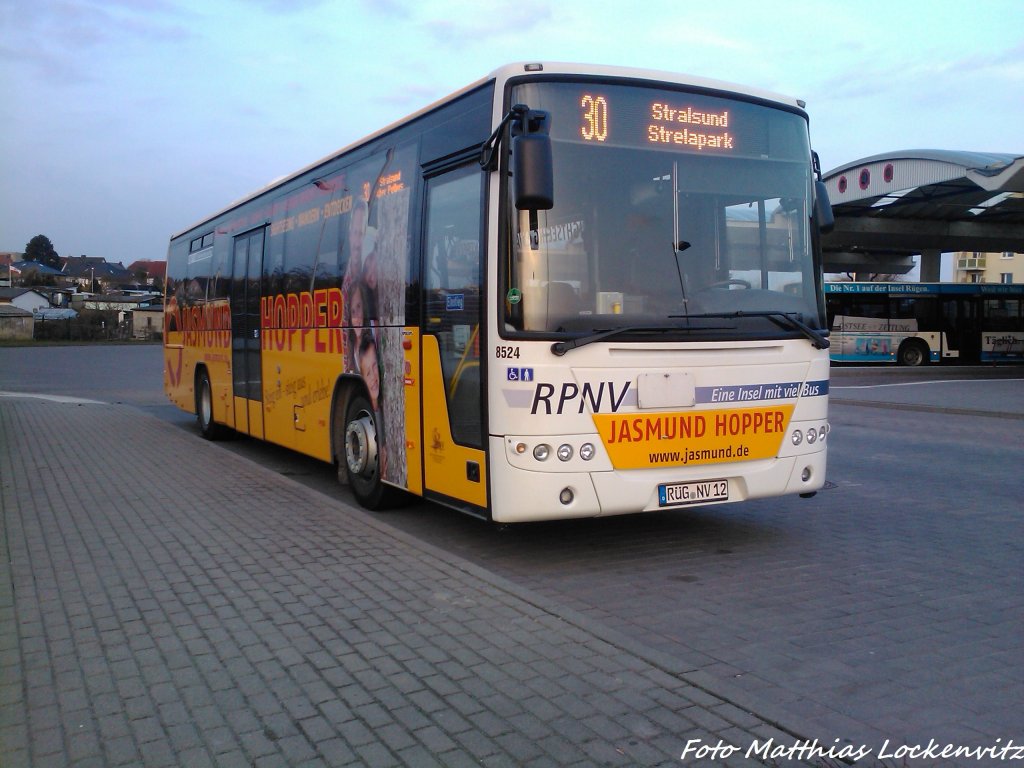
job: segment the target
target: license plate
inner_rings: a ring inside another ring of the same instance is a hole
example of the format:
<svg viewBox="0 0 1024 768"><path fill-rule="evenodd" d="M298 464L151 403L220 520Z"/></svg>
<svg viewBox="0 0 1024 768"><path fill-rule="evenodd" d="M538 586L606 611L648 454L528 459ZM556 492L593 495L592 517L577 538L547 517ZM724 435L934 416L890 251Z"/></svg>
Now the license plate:
<svg viewBox="0 0 1024 768"><path fill-rule="evenodd" d="M728 480L721 479L717 480L681 483L662 484L658 486L659 502L660 507L676 506L713 501L723 501L729 499L729 485Z"/></svg>

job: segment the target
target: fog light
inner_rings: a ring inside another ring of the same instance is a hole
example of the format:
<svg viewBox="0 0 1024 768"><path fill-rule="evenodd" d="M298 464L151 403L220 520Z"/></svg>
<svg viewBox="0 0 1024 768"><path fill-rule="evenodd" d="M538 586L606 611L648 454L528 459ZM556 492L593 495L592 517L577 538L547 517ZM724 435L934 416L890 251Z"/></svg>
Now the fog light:
<svg viewBox="0 0 1024 768"><path fill-rule="evenodd" d="M818 432L814 429L810 429L807 434L807 441L810 445L816 443L818 436Z"/></svg>
<svg viewBox="0 0 1024 768"><path fill-rule="evenodd" d="M595 453L595 448L593 444L589 443L585 443L580 448L579 454L581 459L588 461L594 457Z"/></svg>
<svg viewBox="0 0 1024 768"><path fill-rule="evenodd" d="M566 487L560 492L559 496L559 500L563 505L567 505L571 504L574 499L574 494L571 488Z"/></svg>
<svg viewBox="0 0 1024 768"><path fill-rule="evenodd" d="M573 454L573 449L571 445L567 444L561 444L557 450L556 454L559 460L565 462L571 459Z"/></svg>
<svg viewBox="0 0 1024 768"><path fill-rule="evenodd" d="M792 433L791 439L793 446L798 446L802 443L803 439L803 433L798 429Z"/></svg>
<svg viewBox="0 0 1024 768"><path fill-rule="evenodd" d="M538 444L533 450L533 457L539 461L544 461L550 456L550 446L543 444Z"/></svg>
<svg viewBox="0 0 1024 768"><path fill-rule="evenodd" d="M805 467L802 472L801 478L803 482L807 482L811 479L812 473L811 467Z"/></svg>

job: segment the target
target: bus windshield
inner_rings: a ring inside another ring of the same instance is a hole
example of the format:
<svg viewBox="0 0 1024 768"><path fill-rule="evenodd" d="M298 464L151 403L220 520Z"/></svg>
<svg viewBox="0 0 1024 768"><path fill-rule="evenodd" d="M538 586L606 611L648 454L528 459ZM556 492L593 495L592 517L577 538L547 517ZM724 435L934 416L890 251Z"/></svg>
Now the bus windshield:
<svg viewBox="0 0 1024 768"><path fill-rule="evenodd" d="M812 176L806 118L801 113L690 91L606 83L545 81L516 85L511 102L550 113L555 192L553 209L536 212L509 210L508 258L502 269L505 332L533 332L556 338L626 328L656 328L660 335L678 328L686 340L796 334L765 313L784 313L813 328L824 328L823 303L816 287L819 265L813 257L810 232Z"/></svg>

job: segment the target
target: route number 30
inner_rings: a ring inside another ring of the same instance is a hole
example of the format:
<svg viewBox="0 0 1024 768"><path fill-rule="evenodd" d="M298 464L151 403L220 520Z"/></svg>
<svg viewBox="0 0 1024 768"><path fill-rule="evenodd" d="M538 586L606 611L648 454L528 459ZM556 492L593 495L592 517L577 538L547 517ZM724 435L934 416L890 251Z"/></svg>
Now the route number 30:
<svg viewBox="0 0 1024 768"><path fill-rule="evenodd" d="M586 141L593 141L604 142L608 136L608 103L605 97L586 94L582 97L581 104L583 111L581 129L582 138Z"/></svg>

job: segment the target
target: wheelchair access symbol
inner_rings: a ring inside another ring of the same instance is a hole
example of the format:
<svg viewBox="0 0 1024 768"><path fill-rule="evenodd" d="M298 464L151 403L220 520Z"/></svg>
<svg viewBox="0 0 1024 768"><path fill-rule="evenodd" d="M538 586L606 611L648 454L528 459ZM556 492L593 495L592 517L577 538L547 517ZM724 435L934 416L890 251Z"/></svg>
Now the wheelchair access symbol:
<svg viewBox="0 0 1024 768"><path fill-rule="evenodd" d="M507 370L507 380L514 382L532 382L534 379L534 369L529 367L518 368L516 367L509 367Z"/></svg>

